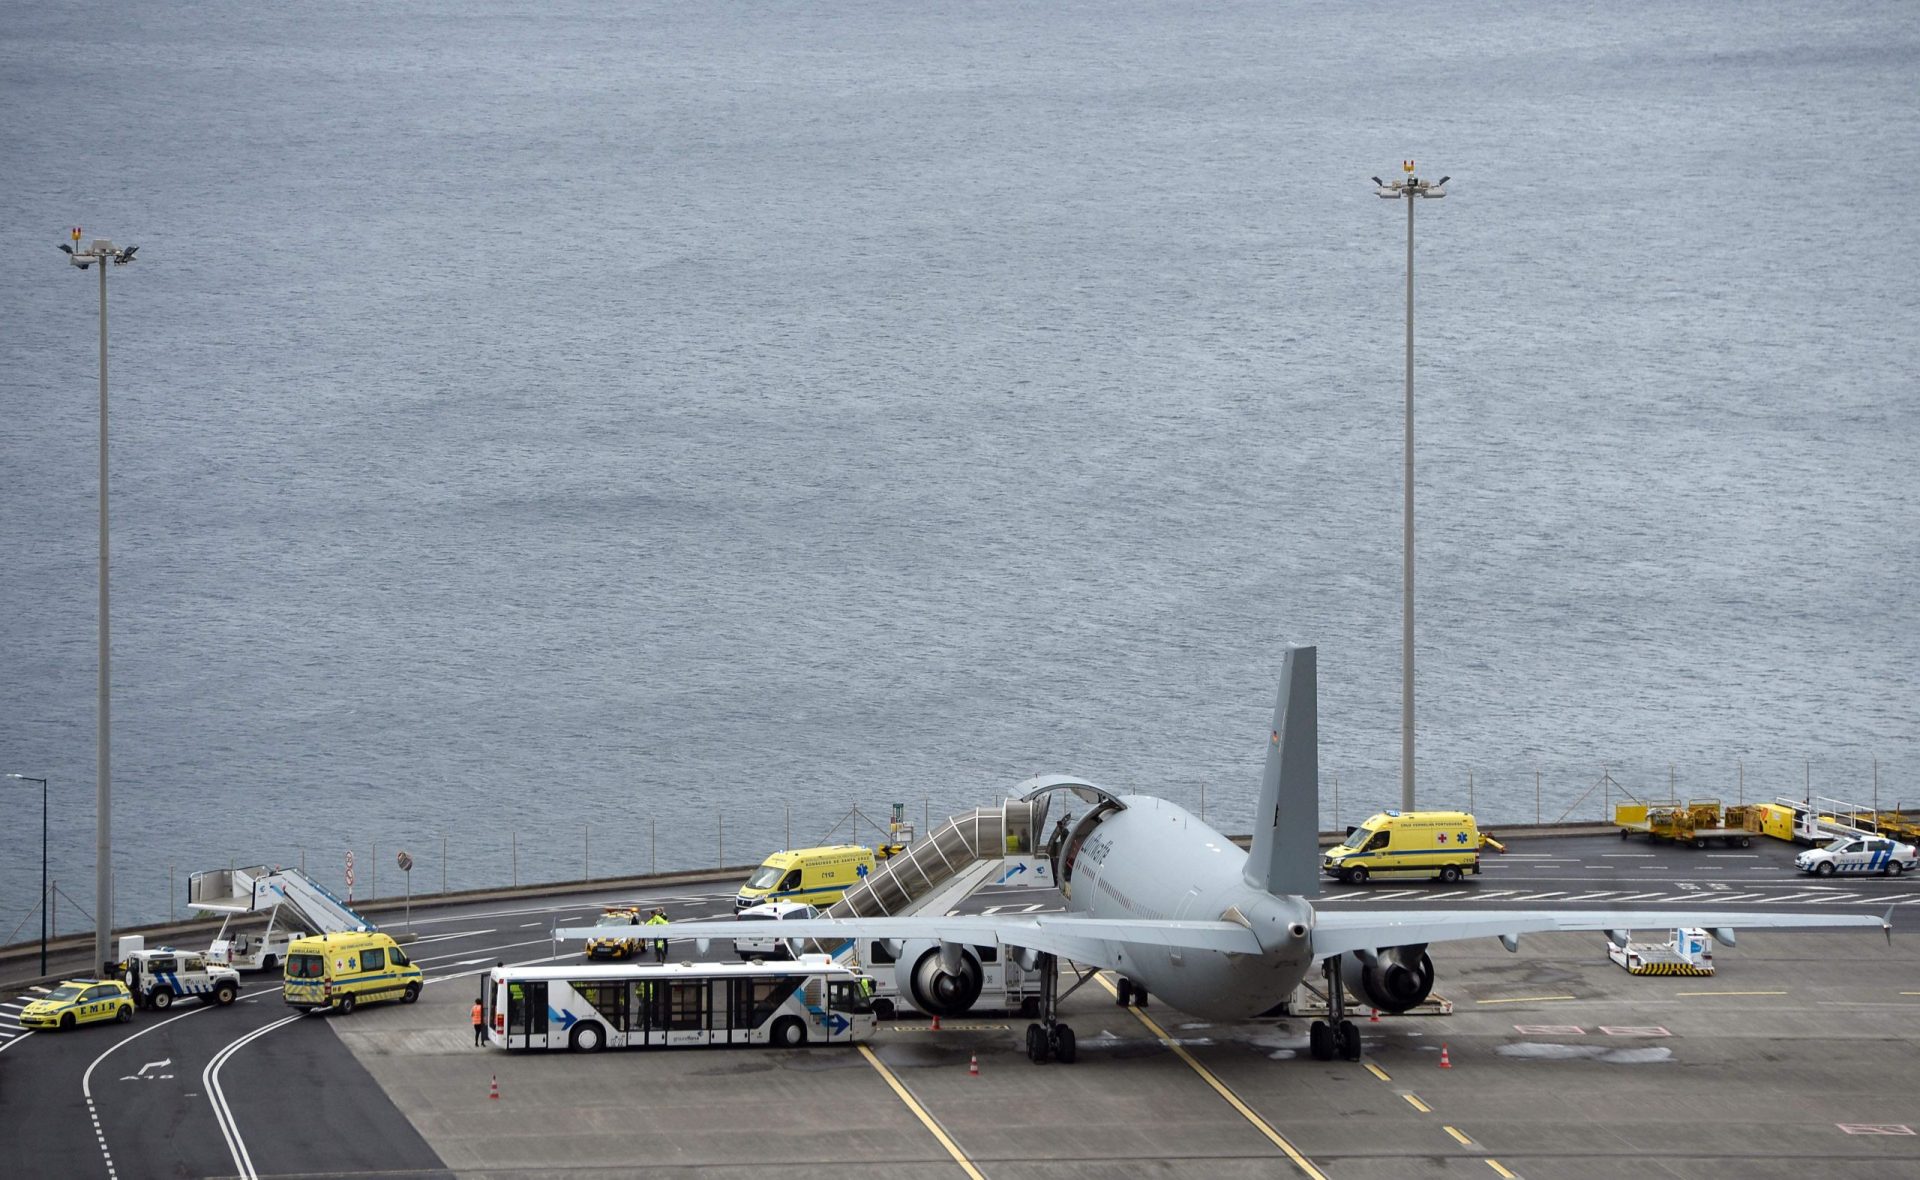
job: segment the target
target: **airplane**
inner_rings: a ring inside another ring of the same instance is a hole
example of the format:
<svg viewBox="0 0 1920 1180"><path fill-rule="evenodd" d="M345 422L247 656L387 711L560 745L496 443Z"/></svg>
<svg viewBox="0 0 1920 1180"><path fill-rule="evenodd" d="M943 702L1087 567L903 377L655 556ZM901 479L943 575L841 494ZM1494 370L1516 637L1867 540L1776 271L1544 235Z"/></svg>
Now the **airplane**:
<svg viewBox="0 0 1920 1180"><path fill-rule="evenodd" d="M1385 1014L1405 1013L1427 999L1435 984L1432 943L1495 936L1512 953L1527 932L1603 931L1620 946L1631 928L1703 927L1731 947L1735 928L1882 927L1891 942L1891 908L1886 916L1693 910L1417 909L1336 912L1315 908L1321 885L1318 794L1316 647L1292 646L1286 652L1249 851L1243 851L1219 831L1170 801L1147 795L1117 796L1082 780L1048 775L1029 799L1065 789L1093 805L1069 831L1059 827L1049 844L1056 878L1069 903L1067 913L795 919L783 923L782 936L827 941L861 938L885 939L902 968L932 966L931 992L967 993L968 948L999 942L1023 968L1042 973L1040 1019L1026 1031L1029 1059L1070 1063L1078 1057L1073 1031L1057 1017L1059 1002L1102 969L1116 974L1119 1003L1145 1003L1149 992L1183 1013L1219 1020L1275 1016L1318 964L1325 977L1329 1016L1310 1025L1308 1045L1315 1060L1361 1059L1360 1029L1344 1016L1346 991ZM708 942L737 934L734 921L675 922L672 936ZM1080 964L1078 980L1061 994L1059 960ZM555 930L555 938L587 938L591 928Z"/></svg>

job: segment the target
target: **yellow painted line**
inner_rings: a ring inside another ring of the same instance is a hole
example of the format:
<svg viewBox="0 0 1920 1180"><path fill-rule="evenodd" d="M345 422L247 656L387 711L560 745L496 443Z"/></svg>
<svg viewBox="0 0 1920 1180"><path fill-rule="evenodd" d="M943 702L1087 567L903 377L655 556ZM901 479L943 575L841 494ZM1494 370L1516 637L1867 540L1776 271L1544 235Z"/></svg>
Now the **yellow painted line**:
<svg viewBox="0 0 1920 1180"><path fill-rule="evenodd" d="M1920 996L1920 991L1914 991L1912 992L1906 991L1898 993L1904 996Z"/></svg>
<svg viewBox="0 0 1920 1180"><path fill-rule="evenodd" d="M1234 1092L1202 1065L1159 1025L1139 1008L1130 1006L1128 1010L1240 1114L1280 1149L1303 1173L1314 1180L1328 1180L1324 1175L1281 1134L1242 1101ZM1117 998L1117 990L1106 973L1102 972L1096 977L1102 986Z"/></svg>
<svg viewBox="0 0 1920 1180"><path fill-rule="evenodd" d="M1478 1000L1475 1002L1482 1005L1490 1005L1555 1001L1575 1001L1577 997L1570 995L1552 995L1548 996L1524 997L1504 999Z"/></svg>
<svg viewBox="0 0 1920 1180"><path fill-rule="evenodd" d="M863 1043L858 1048L861 1054L940 1143L971 1180L986 1180L983 1176L925 1108L916 1100L883 1062Z"/></svg>
<svg viewBox="0 0 1920 1180"><path fill-rule="evenodd" d="M1505 1180L1517 1180L1516 1175L1504 1167L1494 1159L1489 1158L1483 1161Z"/></svg>
<svg viewBox="0 0 1920 1180"><path fill-rule="evenodd" d="M1432 1113L1432 1109L1428 1106L1415 1095L1411 1093L1405 1093L1403 1092L1401 1096L1417 1110L1423 1113Z"/></svg>
<svg viewBox="0 0 1920 1180"><path fill-rule="evenodd" d="M1677 996L1776 996L1790 994L1786 991L1679 991L1673 994Z"/></svg>
<svg viewBox="0 0 1920 1180"><path fill-rule="evenodd" d="M1390 1076L1372 1062L1364 1062L1364 1067L1380 1080L1387 1082L1391 1081Z"/></svg>
<svg viewBox="0 0 1920 1180"><path fill-rule="evenodd" d="M1451 1126L1444 1126L1443 1129L1459 1143L1466 1146L1472 1146L1472 1140L1456 1128Z"/></svg>

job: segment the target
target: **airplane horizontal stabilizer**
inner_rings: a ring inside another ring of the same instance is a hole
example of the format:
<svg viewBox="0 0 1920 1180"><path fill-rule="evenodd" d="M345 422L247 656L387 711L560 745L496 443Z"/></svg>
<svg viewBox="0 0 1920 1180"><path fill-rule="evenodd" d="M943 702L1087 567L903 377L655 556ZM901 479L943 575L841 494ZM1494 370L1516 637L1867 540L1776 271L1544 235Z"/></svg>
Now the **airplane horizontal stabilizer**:
<svg viewBox="0 0 1920 1180"><path fill-rule="evenodd" d="M1723 910L1477 910L1437 911L1432 910L1317 912L1312 942L1313 954L1319 958L1341 953L1485 937L1551 932L1601 932L1613 930L1670 930L1689 927L1712 929L1796 929L1888 926L1887 918L1868 914L1747 912Z"/></svg>

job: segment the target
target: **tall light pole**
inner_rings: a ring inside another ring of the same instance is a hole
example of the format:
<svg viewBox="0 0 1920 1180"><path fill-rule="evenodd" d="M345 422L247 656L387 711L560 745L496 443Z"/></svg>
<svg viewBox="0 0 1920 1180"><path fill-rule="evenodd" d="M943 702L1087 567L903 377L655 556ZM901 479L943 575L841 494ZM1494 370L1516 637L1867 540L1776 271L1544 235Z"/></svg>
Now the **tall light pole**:
<svg viewBox="0 0 1920 1180"><path fill-rule="evenodd" d="M42 886L40 896L41 926L40 951L40 975L45 976L47 972L48 917L47 844L47 780L9 772L8 778L30 782L38 782L42 788Z"/></svg>
<svg viewBox="0 0 1920 1180"><path fill-rule="evenodd" d="M1411 811L1414 807L1414 498L1413 351L1414 218L1415 198L1443 198L1448 175L1435 182L1420 181L1414 174L1415 162L1407 159L1403 163L1404 179L1388 184L1372 176L1379 197L1407 201L1407 274L1406 293L1404 510L1403 515L1403 681L1402 704L1402 810Z"/></svg>
<svg viewBox="0 0 1920 1180"><path fill-rule="evenodd" d="M103 966L111 961L112 905L110 729L110 654L108 492L107 273L109 263L119 267L133 261L138 245L117 249L109 239L96 238L85 249L80 246L82 230L78 226L71 230L72 244L60 243L59 248L69 255L70 262L81 270L99 264L99 324L99 558L97 752L96 926L94 963Z"/></svg>

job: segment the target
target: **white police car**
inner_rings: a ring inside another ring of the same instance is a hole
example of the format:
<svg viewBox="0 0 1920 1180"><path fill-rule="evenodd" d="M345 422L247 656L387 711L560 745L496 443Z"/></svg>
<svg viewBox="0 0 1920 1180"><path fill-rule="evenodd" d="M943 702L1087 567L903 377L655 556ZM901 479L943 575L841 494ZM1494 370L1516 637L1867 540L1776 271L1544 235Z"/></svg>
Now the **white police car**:
<svg viewBox="0 0 1920 1180"><path fill-rule="evenodd" d="M1835 839L1823 847L1807 850L1796 857L1795 864L1801 871L1823 877L1841 874L1879 873L1885 875L1897 875L1920 867L1920 854L1914 846L1877 836L1846 836Z"/></svg>

